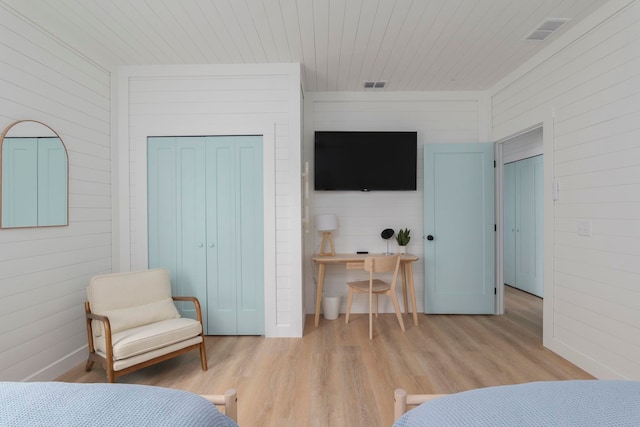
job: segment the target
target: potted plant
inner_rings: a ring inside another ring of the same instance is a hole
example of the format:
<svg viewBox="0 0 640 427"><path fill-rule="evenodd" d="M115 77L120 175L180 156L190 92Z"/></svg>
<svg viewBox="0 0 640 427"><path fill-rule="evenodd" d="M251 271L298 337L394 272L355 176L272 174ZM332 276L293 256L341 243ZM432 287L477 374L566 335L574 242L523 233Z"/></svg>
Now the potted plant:
<svg viewBox="0 0 640 427"><path fill-rule="evenodd" d="M404 229L400 229L397 234L396 236L396 240L399 246L399 252L402 254L406 253L406 247L408 244L410 240L410 229L406 228Z"/></svg>

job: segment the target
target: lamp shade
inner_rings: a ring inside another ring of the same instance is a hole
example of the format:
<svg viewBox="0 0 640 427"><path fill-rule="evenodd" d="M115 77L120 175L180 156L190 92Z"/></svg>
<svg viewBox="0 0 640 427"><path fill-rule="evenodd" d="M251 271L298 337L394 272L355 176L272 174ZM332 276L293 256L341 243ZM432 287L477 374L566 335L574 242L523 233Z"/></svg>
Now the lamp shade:
<svg viewBox="0 0 640 427"><path fill-rule="evenodd" d="M321 215L317 215L315 218L315 225L317 231L327 231L336 230L338 225L337 216L334 214L325 214Z"/></svg>

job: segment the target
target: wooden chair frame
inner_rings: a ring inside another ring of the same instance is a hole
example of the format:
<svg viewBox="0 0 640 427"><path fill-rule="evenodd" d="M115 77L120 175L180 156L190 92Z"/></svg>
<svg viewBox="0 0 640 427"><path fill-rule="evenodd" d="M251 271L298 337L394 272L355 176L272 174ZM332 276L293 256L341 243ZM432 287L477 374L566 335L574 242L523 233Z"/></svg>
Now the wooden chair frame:
<svg viewBox="0 0 640 427"><path fill-rule="evenodd" d="M414 395L405 393L407 392L403 389L396 389L394 392L394 421L398 420L403 414L407 412L408 406L416 406L428 401L436 399L447 395L445 394L418 394Z"/></svg>
<svg viewBox="0 0 640 427"><path fill-rule="evenodd" d="M203 372L208 370L203 327L200 334L202 338L201 342L157 357L117 371L113 367L113 348L111 326L108 317L91 313L90 303L86 300L85 305L85 313L88 337L89 354L85 369L88 373L96 362L103 367L107 375L107 379L109 383L114 383L116 378L146 367L156 364L193 350L200 350L200 355L202 368ZM93 339L92 324L92 320L102 321L104 327L105 343L106 351L104 358L96 352ZM172 297L174 301L191 301L195 307L198 322L202 325L202 316L199 302L196 297L177 296Z"/></svg>
<svg viewBox="0 0 640 427"><path fill-rule="evenodd" d="M200 395L215 405L223 407L225 415L232 419L237 423L238 422L237 405L237 390L232 388L225 391L224 395Z"/></svg>
<svg viewBox="0 0 640 427"><path fill-rule="evenodd" d="M378 317L378 297L380 294L389 296L394 307L394 311L403 332L405 328L397 296L395 292L400 266L400 255L395 255L391 256L385 255L383 256L374 256L365 258L364 263L347 263L347 269L362 268L369 273L369 279L352 282L348 282L348 288L347 305L345 319L345 323L349 322L353 297L356 292L361 293L368 293L369 299L369 338L372 339L373 335L373 306L375 297L375 317ZM374 278L374 273L392 272L393 276L390 284ZM374 291L374 286L379 283L386 284L389 288L386 290ZM361 285L366 283L369 285L365 288L357 285Z"/></svg>

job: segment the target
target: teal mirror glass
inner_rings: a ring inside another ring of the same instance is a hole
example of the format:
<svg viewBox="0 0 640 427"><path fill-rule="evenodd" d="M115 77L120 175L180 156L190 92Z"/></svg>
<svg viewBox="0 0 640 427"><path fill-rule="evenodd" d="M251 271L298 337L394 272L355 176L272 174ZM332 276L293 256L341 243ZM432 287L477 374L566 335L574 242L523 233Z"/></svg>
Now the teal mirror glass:
<svg viewBox="0 0 640 427"><path fill-rule="evenodd" d="M0 169L1 173L0 214L0 228L56 226L68 226L68 160L66 148L58 134L49 126L37 121L26 120L13 123L3 133L0 140Z"/></svg>

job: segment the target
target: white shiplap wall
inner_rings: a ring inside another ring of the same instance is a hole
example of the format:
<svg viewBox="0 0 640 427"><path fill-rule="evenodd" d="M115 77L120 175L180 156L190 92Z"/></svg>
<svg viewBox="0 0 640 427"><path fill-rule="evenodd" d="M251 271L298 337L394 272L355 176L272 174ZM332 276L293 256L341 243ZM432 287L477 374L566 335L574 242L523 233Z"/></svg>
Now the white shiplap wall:
<svg viewBox="0 0 640 427"><path fill-rule="evenodd" d="M264 176L265 250L265 330L267 336L301 337L304 322L302 305L301 268L302 241L301 220L300 66L296 64L266 64L262 65L212 65L120 67L119 72L119 148L119 235L120 247L119 270L140 270L148 267L147 222L146 142L148 136L223 135L263 135Z"/></svg>
<svg viewBox="0 0 640 427"><path fill-rule="evenodd" d="M50 380L79 363L87 354L83 302L85 298L85 288L91 276L111 270L110 73L86 59L0 4L0 129L17 120L30 119L46 123L58 132L67 147L69 158L69 225L65 227L14 229L0 229L0 381L17 380Z"/></svg>
<svg viewBox="0 0 640 427"><path fill-rule="evenodd" d="M309 162L310 176L310 230L305 241L305 306L308 313L314 313L317 267L310 262L311 256L318 251L321 240L320 234L314 230L314 218L317 214L334 213L338 216L338 230L333 232L336 253L354 253L360 249L379 254L387 250L386 242L379 235L384 228L410 228L412 238L407 251L423 258L423 144L435 143L487 142L488 138L485 125L488 121L485 96L478 92L398 92L392 93L316 92L305 94L304 159ZM356 192L313 191L313 161L314 131L418 131L417 191L393 192ZM336 296L346 296L346 281L359 276L362 272L346 271L344 266L328 266L325 278L325 295ZM413 269L415 281L418 312L424 311L424 262L418 261ZM353 312L367 312L366 300L355 298ZM382 312L394 312L389 300L383 297L379 303ZM392 238L389 247L391 252L397 252L397 242ZM346 309L346 298L342 298L341 313Z"/></svg>
<svg viewBox="0 0 640 427"><path fill-rule="evenodd" d="M543 127L536 127L536 128L528 131L502 142L502 162L505 164L516 161L543 154Z"/></svg>
<svg viewBox="0 0 640 427"><path fill-rule="evenodd" d="M492 93L493 137L497 140L544 120L545 190L545 318L544 339L545 345L600 378L617 378L640 379L640 5L639 1L616 0L606 3L602 8L496 87ZM577 235L578 220L592 221L592 236ZM560 200L551 202L550 185L553 174L559 182Z"/></svg>

